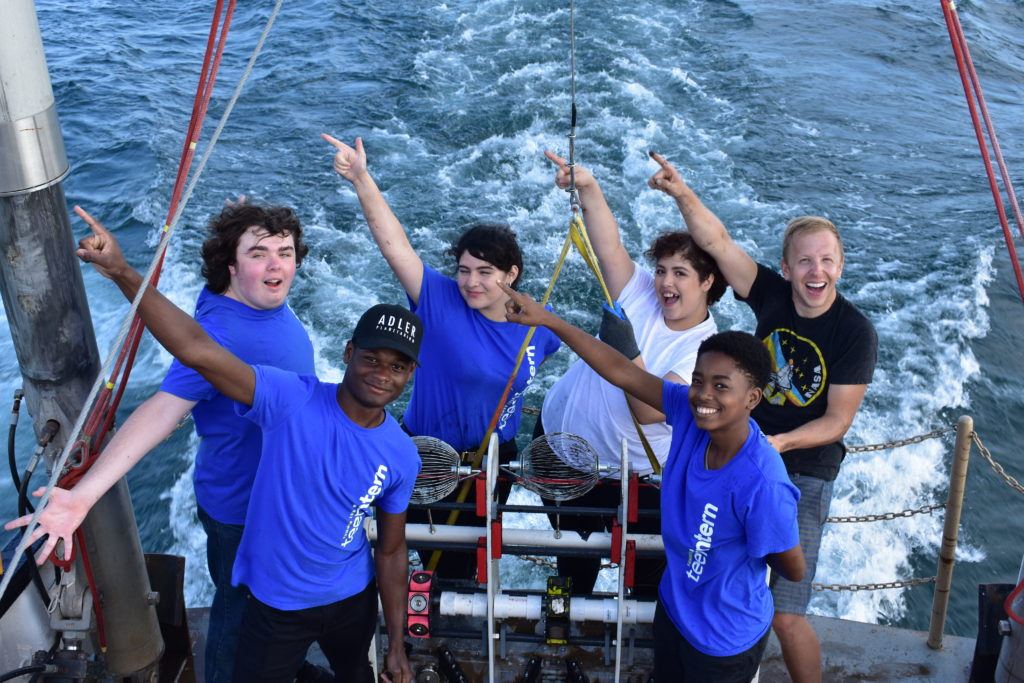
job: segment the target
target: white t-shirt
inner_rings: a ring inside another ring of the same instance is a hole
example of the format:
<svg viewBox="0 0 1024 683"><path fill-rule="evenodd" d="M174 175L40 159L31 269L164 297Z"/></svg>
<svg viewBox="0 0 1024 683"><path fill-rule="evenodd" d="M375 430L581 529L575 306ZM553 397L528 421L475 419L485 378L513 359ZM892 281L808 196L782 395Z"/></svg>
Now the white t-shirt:
<svg viewBox="0 0 1024 683"><path fill-rule="evenodd" d="M568 432L582 437L597 450L602 465L618 468L620 464L621 442L623 436L627 439L631 470L642 474L650 473L652 468L632 421L623 391L604 380L582 360L577 360L548 392L545 398L541 417L546 432ZM718 330L712 316L692 328L682 331L673 331L665 325L652 275L635 263L634 273L620 294L619 301L633 326L637 343L648 371L660 378L671 372L688 381L692 374L700 342ZM663 465L667 458L673 429L664 422L641 425L658 461ZM607 478L619 478L618 472L607 474Z"/></svg>

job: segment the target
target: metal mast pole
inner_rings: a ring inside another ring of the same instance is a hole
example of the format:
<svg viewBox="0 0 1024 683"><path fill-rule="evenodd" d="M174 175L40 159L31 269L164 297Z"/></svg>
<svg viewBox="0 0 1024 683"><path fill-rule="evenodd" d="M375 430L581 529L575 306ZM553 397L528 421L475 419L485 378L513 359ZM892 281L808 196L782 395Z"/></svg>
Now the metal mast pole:
<svg viewBox="0 0 1024 683"><path fill-rule="evenodd" d="M80 268L72 252L74 241L61 182L69 170L32 0L4 0L4 20L0 25L0 291L21 369L28 408L38 436L47 420L56 420L61 427L53 444L57 451L73 435L69 433L99 371L100 365ZM163 645L127 486L123 480L96 504L82 527L98 587L107 637L107 667L112 674L127 675L145 670L160 659Z"/></svg>

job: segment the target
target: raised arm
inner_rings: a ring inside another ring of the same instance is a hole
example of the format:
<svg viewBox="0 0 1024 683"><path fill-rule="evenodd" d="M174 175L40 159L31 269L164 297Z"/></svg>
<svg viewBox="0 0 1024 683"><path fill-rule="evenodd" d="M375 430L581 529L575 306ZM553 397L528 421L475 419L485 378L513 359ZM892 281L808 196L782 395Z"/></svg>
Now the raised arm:
<svg viewBox="0 0 1024 683"><path fill-rule="evenodd" d="M867 385L833 385L828 388L828 407L823 415L788 432L767 436L769 443L781 453L790 450L808 448L837 442L846 434L866 393Z"/></svg>
<svg viewBox="0 0 1024 683"><path fill-rule="evenodd" d="M375 567L389 644L386 659L386 668L395 683L412 683L412 673L404 650L404 639L406 628L406 605L408 594L408 571L409 563L405 532L406 513L388 513L376 508L377 538L374 554Z"/></svg>
<svg viewBox="0 0 1024 683"><path fill-rule="evenodd" d="M379 188L368 172L365 152L361 137L356 138L354 148L326 134L322 134L323 139L336 148L333 164L334 170L352 184L373 237L386 260L414 305L418 304L423 278L423 263L409 241L403 227L391 210Z"/></svg>
<svg viewBox="0 0 1024 683"><path fill-rule="evenodd" d="M757 264L731 237L720 219L704 205L678 172L670 163L657 153L650 151L650 157L662 167L649 179L648 184L652 189L661 191L675 199L678 208L684 219L688 231L700 247L714 258L727 282L740 297L747 297L757 275Z"/></svg>
<svg viewBox="0 0 1024 683"><path fill-rule="evenodd" d="M637 367L631 360L600 340L573 326L539 304L528 295L515 291L499 282L499 286L511 297L506 303L506 317L508 321L530 326L543 326L548 328L570 347L596 372L607 381L631 394L661 412L662 402L663 380Z"/></svg>
<svg viewBox="0 0 1024 683"><path fill-rule="evenodd" d="M146 291L138 309L139 315L157 341L184 365L195 370L224 395L246 405L252 405L255 388L255 373L252 367L242 361L212 339L194 319L181 310L151 286ZM93 234L80 240L77 255L85 262L92 263L100 273L114 282L130 302L144 282L142 276L127 264L116 240L98 221L78 206L74 210L92 229Z"/></svg>
<svg viewBox="0 0 1024 683"><path fill-rule="evenodd" d="M49 557L58 540L63 540L65 556L71 552L73 535L95 503L143 457L170 434L195 403L160 390L139 406L116 433L88 472L72 490L55 488L39 519L39 523L28 542L33 543L45 534L50 536L37 555L37 563L42 564ZM33 515L26 515L4 525L8 529L26 526ZM39 498L45 490L44 486L33 493Z"/></svg>
<svg viewBox="0 0 1024 683"><path fill-rule="evenodd" d="M622 244L617 223L605 199L599 184L589 171L578 165L574 167L575 182L579 195L583 218L603 275L613 299L617 299L633 274L635 264ZM570 183L570 169L565 160L549 151L544 151L545 156L558 166L555 179L556 185L563 189L568 188Z"/></svg>

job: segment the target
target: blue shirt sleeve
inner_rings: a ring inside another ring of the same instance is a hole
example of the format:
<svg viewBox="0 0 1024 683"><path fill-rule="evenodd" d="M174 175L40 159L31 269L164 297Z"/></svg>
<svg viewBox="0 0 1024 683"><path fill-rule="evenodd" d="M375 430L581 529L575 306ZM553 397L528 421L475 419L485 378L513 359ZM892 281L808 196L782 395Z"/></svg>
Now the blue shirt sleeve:
<svg viewBox="0 0 1024 683"><path fill-rule="evenodd" d="M272 429L286 420L306 403L311 392L317 382L317 378L310 376L300 376L295 373L268 366L257 365L252 367L256 374L256 385L252 407L237 404L240 415L250 420L265 430Z"/></svg>
<svg viewBox="0 0 1024 683"><path fill-rule="evenodd" d="M689 386L667 381L663 381L662 411L666 416L666 423L675 429L686 430L693 421L693 417L688 398Z"/></svg>
<svg viewBox="0 0 1024 683"><path fill-rule="evenodd" d="M196 371L181 364L178 360L174 359L159 389L185 400L196 401L210 400L218 396L220 392ZM235 347L226 330L218 325L216 320L206 318L197 321L212 339L222 346L230 350Z"/></svg>
<svg viewBox="0 0 1024 683"><path fill-rule="evenodd" d="M748 553L752 557L758 558L788 550L799 544L799 532L797 518L798 491L788 482L766 481L753 491L748 501L745 520Z"/></svg>

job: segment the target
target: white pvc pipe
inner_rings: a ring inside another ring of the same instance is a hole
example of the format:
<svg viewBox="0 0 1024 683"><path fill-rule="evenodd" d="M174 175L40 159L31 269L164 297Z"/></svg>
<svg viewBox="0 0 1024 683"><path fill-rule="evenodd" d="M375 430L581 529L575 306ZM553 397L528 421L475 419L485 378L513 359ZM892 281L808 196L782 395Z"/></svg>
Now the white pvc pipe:
<svg viewBox="0 0 1024 683"><path fill-rule="evenodd" d="M518 529L505 526L502 530L502 539L504 547L540 547L554 549L576 549L611 550L612 534L604 532L593 533L585 540L576 533L563 531L561 538L556 538L553 529ZM449 526L442 524L434 524L432 534L430 524L406 524L406 539L411 545L415 542L437 542L468 543L475 544L480 537L485 535L483 527L461 526ZM635 540L637 550L665 551L660 534L625 534L625 540ZM371 521L367 530L371 540L376 539L376 527Z"/></svg>
<svg viewBox="0 0 1024 683"><path fill-rule="evenodd" d="M497 480L498 464L498 441L497 434L492 431L488 448L486 479L486 563L488 567L486 605L487 603L488 655L488 681L495 681L495 615L494 611L496 595L496 590L499 586L500 578L499 562L492 559L493 531L491 522L496 510L494 493Z"/></svg>
<svg viewBox="0 0 1024 683"><path fill-rule="evenodd" d="M621 467L621 483L620 487L621 501L619 513L622 532L619 551L621 560L618 570L618 604L625 603L625 572L627 560L626 555L628 524L628 518L630 486L630 462L628 456L626 437L622 437L620 459ZM615 680L619 682L621 673L621 665L622 639L625 610L617 610L616 627L615 660Z"/></svg>
<svg viewBox="0 0 1024 683"><path fill-rule="evenodd" d="M499 619L517 618L539 620L543 617L543 598L539 595L519 596L499 595L494 598L494 618ZM602 599L573 597L570 602L570 621L596 621L606 623L616 623L618 619L618 606L621 602L613 598ZM445 591L440 595L440 614L444 616L467 616L486 619L488 596L482 593L460 593ZM655 601L624 600L622 618L623 624L653 624Z"/></svg>

